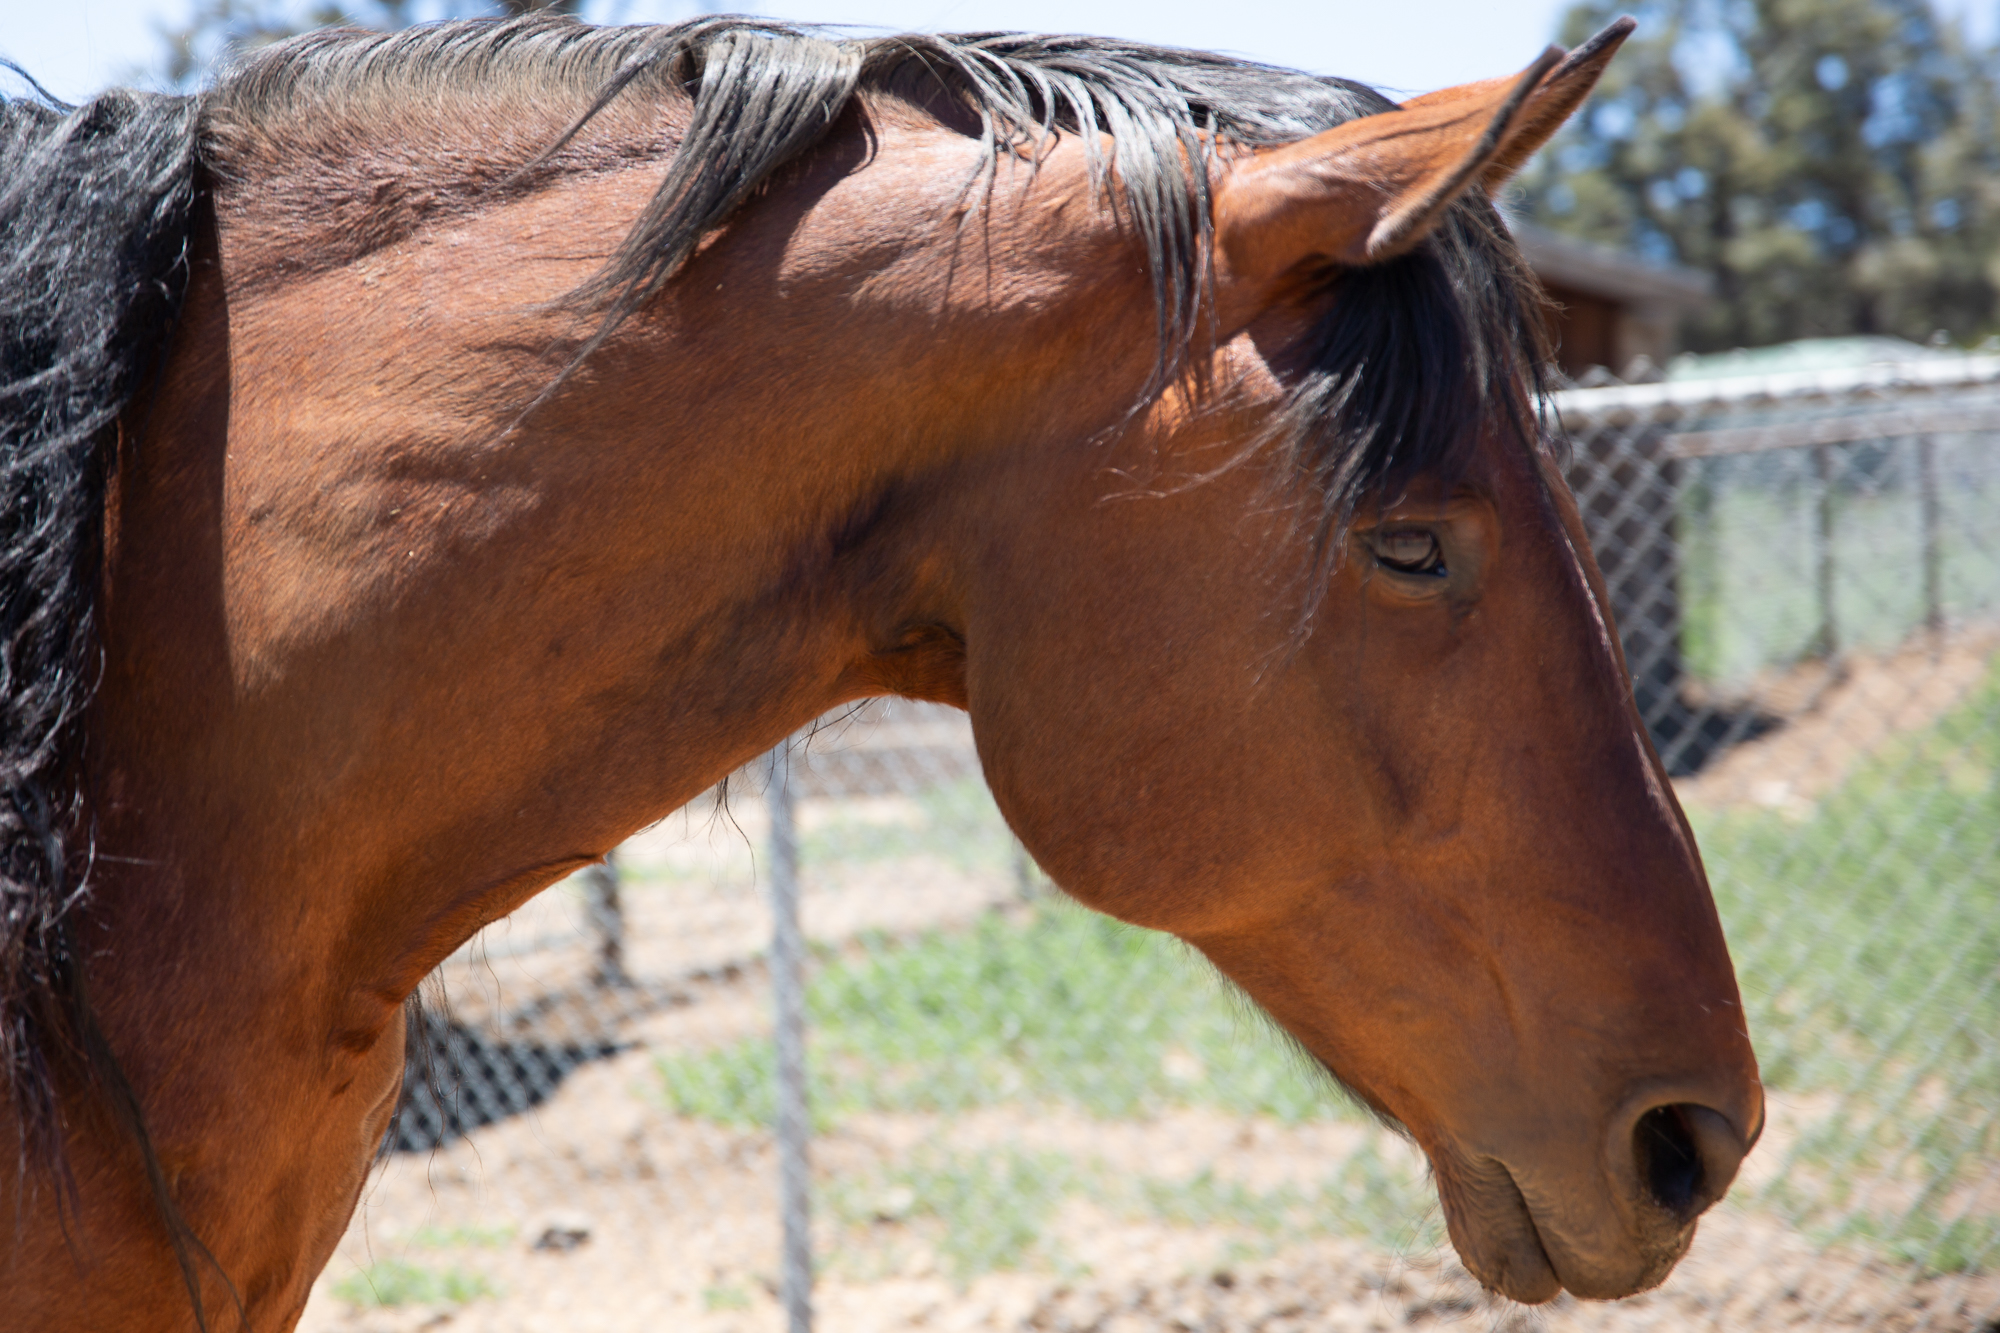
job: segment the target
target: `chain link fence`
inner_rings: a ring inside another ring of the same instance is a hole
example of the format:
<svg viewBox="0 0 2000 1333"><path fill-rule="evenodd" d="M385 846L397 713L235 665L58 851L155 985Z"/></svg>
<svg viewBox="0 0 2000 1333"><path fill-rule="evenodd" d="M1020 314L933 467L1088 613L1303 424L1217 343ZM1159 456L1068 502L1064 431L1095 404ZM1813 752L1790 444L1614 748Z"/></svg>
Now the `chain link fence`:
<svg viewBox="0 0 2000 1333"><path fill-rule="evenodd" d="M2000 486L2000 360L1965 359L1852 372L1568 390L1556 406L1575 448L1570 475L1612 593L1640 705L1703 843L1769 1086L1770 1127L1727 1202L1704 1221L1695 1250L1661 1291L1610 1307L1562 1301L1533 1315L1489 1303L1452 1257L1420 1155L1328 1092L1177 943L1086 914L1047 890L991 806L964 716L938 707L882 701L826 719L784 759L747 772L490 930L442 969L446 994L412 1053L443 1093L413 1083L384 1165L306 1314L306 1329L651 1330L1170 1330L1852 1328L1991 1332L2000 1326Z"/></svg>

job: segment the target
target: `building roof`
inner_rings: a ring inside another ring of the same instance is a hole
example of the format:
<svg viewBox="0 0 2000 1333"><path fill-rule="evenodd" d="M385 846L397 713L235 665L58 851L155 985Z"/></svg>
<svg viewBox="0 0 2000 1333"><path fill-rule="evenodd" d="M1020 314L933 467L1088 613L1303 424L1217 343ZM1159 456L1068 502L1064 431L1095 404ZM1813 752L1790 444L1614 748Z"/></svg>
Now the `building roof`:
<svg viewBox="0 0 2000 1333"><path fill-rule="evenodd" d="M1772 402L1841 398L1862 394L1885 400L2000 388L2000 355L1949 351L1904 359L1886 358L1835 365L1777 364L1720 375L1678 375L1663 382L1566 389L1551 396L1565 423L1627 414L1657 414L1663 410L1686 412L1720 404L1736 404L1756 400ZM1783 352L1794 345L1781 345L1760 351ZM1903 345L1919 352L1931 352L1914 344ZM1728 354L1698 360L1727 359Z"/></svg>
<svg viewBox="0 0 2000 1333"><path fill-rule="evenodd" d="M1653 264L1627 252L1589 243L1530 225L1513 223L1511 230L1530 266L1543 283L1622 304L1664 307L1673 314L1697 309L1712 297L1712 283L1706 274L1680 267Z"/></svg>

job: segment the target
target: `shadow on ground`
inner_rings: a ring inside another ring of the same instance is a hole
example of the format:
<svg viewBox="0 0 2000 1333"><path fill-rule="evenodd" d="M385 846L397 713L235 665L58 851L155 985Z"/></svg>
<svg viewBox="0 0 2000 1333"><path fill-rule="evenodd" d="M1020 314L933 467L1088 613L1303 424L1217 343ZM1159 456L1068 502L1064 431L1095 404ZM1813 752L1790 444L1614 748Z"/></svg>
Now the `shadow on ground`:
<svg viewBox="0 0 2000 1333"><path fill-rule="evenodd" d="M1650 734L1670 778L1692 777L1736 746L1759 738L1786 725L1783 717L1751 705L1725 706L1696 702L1677 694L1646 710Z"/></svg>
<svg viewBox="0 0 2000 1333"><path fill-rule="evenodd" d="M384 1152L422 1152L446 1146L474 1130L528 1110L546 1100L574 1068L617 1053L623 1047L611 1040L550 1043L532 1039L501 1039L440 1014L426 1012L421 1027L422 1037L409 1041L401 1101L384 1145Z"/></svg>

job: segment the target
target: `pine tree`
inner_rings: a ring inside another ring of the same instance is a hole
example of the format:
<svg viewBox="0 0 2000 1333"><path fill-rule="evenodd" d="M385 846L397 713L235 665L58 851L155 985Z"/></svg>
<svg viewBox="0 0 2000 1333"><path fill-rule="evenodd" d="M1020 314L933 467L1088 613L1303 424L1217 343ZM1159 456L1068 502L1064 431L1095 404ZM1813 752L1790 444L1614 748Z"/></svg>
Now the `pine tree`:
<svg viewBox="0 0 2000 1333"><path fill-rule="evenodd" d="M1712 274L1718 299L1689 331L1690 346L1713 348L1849 333L1891 334L1920 340L1941 329L1963 341L1992 330L2000 308L2000 139L1991 56L1971 51L1959 28L1940 19L1925 0L1652 0L1637 9L1642 29L1615 63L1589 108L1542 157L1514 198L1518 215L1550 228ZM1573 44L1627 6L1586 0L1567 14L1562 35Z"/></svg>

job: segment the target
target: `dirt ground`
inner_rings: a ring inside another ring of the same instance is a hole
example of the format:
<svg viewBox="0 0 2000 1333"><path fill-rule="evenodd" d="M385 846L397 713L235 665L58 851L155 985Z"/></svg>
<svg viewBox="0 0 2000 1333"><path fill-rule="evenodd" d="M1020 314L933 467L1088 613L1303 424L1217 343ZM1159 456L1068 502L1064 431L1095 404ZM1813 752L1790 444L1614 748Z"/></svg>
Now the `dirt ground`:
<svg viewBox="0 0 2000 1333"><path fill-rule="evenodd" d="M1906 1269L1820 1247L1768 1218L1724 1207L1704 1221L1694 1250L1661 1291L1611 1306L1563 1300L1533 1312L1489 1298L1441 1246L1389 1248L1335 1236L1288 1239L1224 1226L1177 1226L1139 1220L1073 1196L1056 1213L1046 1251L1061 1256L1061 1271L998 1272L955 1283L921 1229L889 1210L862 1236L821 1225L817 1325L828 1333L903 1333L907 1330L1046 1330L1050 1333L1261 1333L1442 1328L1597 1333L1682 1329L1848 1329L1988 1333L2000 1318L2000 1276L1919 1278ZM486 1333L592 1333L664 1328L702 1333L774 1333L784 1325L773 1291L775 1161L766 1135L673 1118L649 1094L650 1057L644 1047L576 1072L546 1105L431 1156L403 1155L386 1165L300 1326L309 1333L410 1333L421 1328ZM1183 1181L1201 1172L1253 1189L1322 1176L1365 1147L1408 1173L1422 1170L1414 1150L1380 1129L1344 1122L1292 1126L1195 1110L1111 1124L1068 1113L1003 1110L958 1117L862 1116L815 1142L815 1170L823 1179L858 1179L931 1143L971 1152L1004 1148L1098 1160L1117 1172ZM464 1303L363 1309L333 1296L334 1288L371 1263L393 1257L485 1277L495 1293ZM535 1248L551 1231L586 1238L572 1248ZM1773 1138L1787 1135L1786 1105L1773 1104Z"/></svg>
<svg viewBox="0 0 2000 1333"><path fill-rule="evenodd" d="M1849 655L1835 664L1810 661L1755 681L1744 703L1783 725L1727 752L1696 775L1675 781L1676 793L1685 804L1717 808L1748 804L1803 816L1819 797L1839 786L1859 762L1894 737L1926 727L1960 703L1983 681L2000 646L2000 629L1983 627L1934 644L1923 637L1890 653Z"/></svg>
<svg viewBox="0 0 2000 1333"><path fill-rule="evenodd" d="M665 1329L704 1333L775 1333L784 1324L775 1293L775 1162L769 1136L671 1116L658 1092L655 1057L768 1032L768 998L757 963L769 920L749 882L749 857L765 831L756 799L737 799L733 828L699 810L626 849L637 872L680 876L668 890L628 895L629 965L638 977L667 979L634 989L612 1021L622 1052L575 1069L535 1111L481 1129L446 1149L387 1160L300 1325L310 1333L557 1333ZM1062 1333L1276 1333L1433 1328L1590 1333L1685 1329L2000 1333L2000 1274L1934 1276L1824 1243L1728 1202L1703 1222L1694 1250L1660 1291L1610 1306L1563 1300L1533 1311L1494 1301L1434 1242L1384 1244L1334 1235L1140 1219L1082 1191L1060 1204L1031 1263L956 1282L928 1230L890 1207L862 1228L818 1218L817 1326L827 1333L981 1330ZM1323 1178L1364 1150L1413 1179L1423 1170L1415 1151L1385 1131L1344 1121L1293 1126L1197 1110L1117 1123L1015 1107L955 1117L857 1116L814 1142L815 1170L824 1187L879 1175L927 1145L974 1155L1001 1150L1056 1153L1134 1178L1182 1182L1201 1175L1256 1190ZM1810 666L1759 684L1759 705L1786 723L1676 786L1690 805L1753 805L1801 814L1888 738L1936 720L1982 680L2000 641L1991 631L1845 664L1838 675ZM563 1004L589 994L576 897L548 894L446 970L461 1018L490 1022L523 996L549 997L537 1021L561 1025ZM809 934L832 944L873 928L899 933L969 920L1018 892L1013 878L931 861L819 879L804 902ZM400 1262L459 1276L461 1296L377 1307L353 1304L362 1271ZM891 827L917 817L904 797L846 798L820 793L802 803L802 823L856 817ZM960 721L924 713L873 745L884 754L969 747ZM1811 1108L1774 1097L1768 1142L1745 1166L1751 1193ZM605 1027L602 1009L578 1008L576 1025Z"/></svg>

